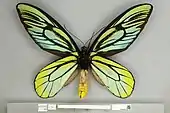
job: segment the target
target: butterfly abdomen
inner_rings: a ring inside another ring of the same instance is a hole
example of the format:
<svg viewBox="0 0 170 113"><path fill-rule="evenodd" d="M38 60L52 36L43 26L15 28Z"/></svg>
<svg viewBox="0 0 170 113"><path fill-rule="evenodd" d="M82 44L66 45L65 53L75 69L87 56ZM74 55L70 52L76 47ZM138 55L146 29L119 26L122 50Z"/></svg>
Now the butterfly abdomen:
<svg viewBox="0 0 170 113"><path fill-rule="evenodd" d="M79 83L78 94L80 98L81 99L82 99L87 95L88 91L88 71L83 69L82 69L80 73L80 78Z"/></svg>

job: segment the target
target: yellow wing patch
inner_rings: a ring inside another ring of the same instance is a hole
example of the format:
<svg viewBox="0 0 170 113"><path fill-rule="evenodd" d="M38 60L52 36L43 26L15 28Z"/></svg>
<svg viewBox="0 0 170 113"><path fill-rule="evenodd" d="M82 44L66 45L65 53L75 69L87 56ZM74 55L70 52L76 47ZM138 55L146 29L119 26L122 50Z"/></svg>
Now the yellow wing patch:
<svg viewBox="0 0 170 113"><path fill-rule="evenodd" d="M136 20L144 18L147 18L148 15L152 9L152 6L149 4L142 4L144 5L140 5L137 7L133 8L122 17L114 26L119 24L124 21L127 22ZM134 18L135 17L139 17L138 18ZM139 16L137 15L142 14ZM133 17L134 19L132 20Z"/></svg>

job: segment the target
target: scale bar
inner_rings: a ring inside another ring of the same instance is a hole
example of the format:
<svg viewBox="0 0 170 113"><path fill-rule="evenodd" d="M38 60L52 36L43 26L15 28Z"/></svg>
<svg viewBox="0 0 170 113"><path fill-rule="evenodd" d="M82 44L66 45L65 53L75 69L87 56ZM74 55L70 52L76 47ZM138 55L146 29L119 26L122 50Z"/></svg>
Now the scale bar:
<svg viewBox="0 0 170 113"><path fill-rule="evenodd" d="M111 104L109 105L57 105L57 108L68 109L91 109L106 110L127 110L131 107L128 107L131 105L127 104Z"/></svg>

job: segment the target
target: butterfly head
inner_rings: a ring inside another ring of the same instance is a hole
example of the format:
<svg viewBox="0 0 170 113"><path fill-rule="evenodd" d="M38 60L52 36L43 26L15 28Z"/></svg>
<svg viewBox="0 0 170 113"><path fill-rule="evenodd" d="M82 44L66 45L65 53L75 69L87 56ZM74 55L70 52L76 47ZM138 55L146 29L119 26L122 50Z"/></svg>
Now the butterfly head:
<svg viewBox="0 0 170 113"><path fill-rule="evenodd" d="M84 47L81 47L81 51L83 52L87 52L87 48L88 49L86 46L82 46Z"/></svg>

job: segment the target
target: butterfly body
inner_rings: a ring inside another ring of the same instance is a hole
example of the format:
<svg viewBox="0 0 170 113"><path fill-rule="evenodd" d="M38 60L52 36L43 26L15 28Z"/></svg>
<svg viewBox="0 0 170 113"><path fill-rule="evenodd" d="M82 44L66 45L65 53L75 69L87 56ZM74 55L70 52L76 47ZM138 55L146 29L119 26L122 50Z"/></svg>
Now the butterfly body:
<svg viewBox="0 0 170 113"><path fill-rule="evenodd" d="M26 3L19 3L16 8L21 21L25 28L28 33L37 45L42 49L55 55L60 56L60 58L52 62L40 70L36 76L34 82L34 87L36 92L39 97L47 99L55 96L61 89L69 84L76 76L80 75L78 91L79 98L83 98L87 95L88 89L88 82L89 70L91 70L92 74L98 83L100 84L110 91L114 96L121 98L125 98L129 97L132 93L134 89L135 84L135 80L131 72L127 68L107 57L124 51L137 39L138 36L144 28L151 14L153 7L151 4L145 3L134 6L125 11L111 22L103 29L92 43L90 43L88 47L83 46L80 50L77 45L69 33L65 30L63 26L61 25L53 18L48 14L39 8L30 4ZM80 71L76 70L80 69Z"/></svg>
<svg viewBox="0 0 170 113"><path fill-rule="evenodd" d="M78 94L80 98L81 99L82 99L87 95L88 91L88 69L90 66L91 60L88 52L88 48L86 46L82 46L84 47L81 47L81 50L79 54L78 63L81 70L80 72L79 85L78 90Z"/></svg>

